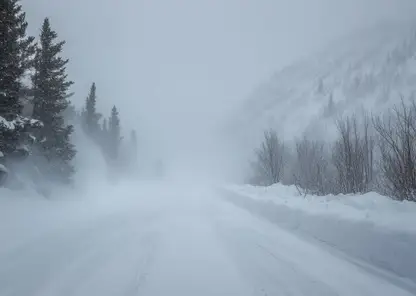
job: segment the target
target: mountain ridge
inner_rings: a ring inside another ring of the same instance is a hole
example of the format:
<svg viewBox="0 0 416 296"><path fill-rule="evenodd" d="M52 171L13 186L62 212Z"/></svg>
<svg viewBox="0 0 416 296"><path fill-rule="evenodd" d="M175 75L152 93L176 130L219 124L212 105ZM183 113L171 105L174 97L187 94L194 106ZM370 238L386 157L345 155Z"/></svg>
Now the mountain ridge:
<svg viewBox="0 0 416 296"><path fill-rule="evenodd" d="M275 128L284 139L290 141L301 136L305 133L313 137L330 140L335 134L334 120L341 116L358 112L362 109L377 113L382 112L400 101L401 95L406 98L412 97L416 91L416 22L384 22L345 36L320 51L287 66L273 74L270 79L259 85L237 111L233 119L232 128L243 143L251 149L257 145L261 139L263 130L270 128Z"/></svg>

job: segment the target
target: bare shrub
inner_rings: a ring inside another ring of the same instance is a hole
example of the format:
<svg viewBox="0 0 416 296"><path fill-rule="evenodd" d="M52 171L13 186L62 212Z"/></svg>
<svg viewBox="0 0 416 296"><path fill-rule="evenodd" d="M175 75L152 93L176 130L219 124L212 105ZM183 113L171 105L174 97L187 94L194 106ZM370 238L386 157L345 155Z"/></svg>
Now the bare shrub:
<svg viewBox="0 0 416 296"><path fill-rule="evenodd" d="M360 124L356 116L347 117L336 122L339 134L339 138L334 144L333 149L332 160L337 172L337 191L344 194L351 193L364 193L369 191L373 181L374 163L374 153L375 141L370 129L370 120L368 115L365 113Z"/></svg>
<svg viewBox="0 0 416 296"><path fill-rule="evenodd" d="M416 170L415 166L416 160L416 104L414 100L408 106L404 104L403 97L400 106L395 106L386 116L373 118L373 125L379 136L379 145L381 157L380 164L382 183L385 193L398 200L403 200L416 201Z"/></svg>
<svg viewBox="0 0 416 296"><path fill-rule="evenodd" d="M253 165L255 175L254 179L261 185L269 185L280 182L283 174L284 166L284 155L285 147L283 143L279 139L277 134L275 130L271 129L264 132L264 138L259 149L256 150L256 159Z"/></svg>
<svg viewBox="0 0 416 296"><path fill-rule="evenodd" d="M295 178L295 185L302 190L304 194L324 195L330 193L330 182L328 176L329 163L325 147L325 143L318 141L311 141L305 137L296 143L296 157L297 155Z"/></svg>

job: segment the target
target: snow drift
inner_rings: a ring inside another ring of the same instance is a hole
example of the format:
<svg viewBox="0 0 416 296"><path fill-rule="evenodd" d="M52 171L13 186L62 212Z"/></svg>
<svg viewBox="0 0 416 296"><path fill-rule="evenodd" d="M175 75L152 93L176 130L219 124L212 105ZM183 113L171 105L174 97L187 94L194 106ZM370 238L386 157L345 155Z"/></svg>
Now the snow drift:
<svg viewBox="0 0 416 296"><path fill-rule="evenodd" d="M365 221L380 227L385 227L392 230L416 232L416 203L406 201L400 202L373 192L368 193L361 195L330 195L326 196L300 195L295 186L287 186L279 184L275 184L267 187L247 185L238 185L228 186L227 188L232 191L259 201L270 202L276 205L283 205L295 210L299 210L311 215L326 215L333 216L339 219L361 222Z"/></svg>
<svg viewBox="0 0 416 296"><path fill-rule="evenodd" d="M389 278L389 273L401 276L404 284L414 288L416 280L416 254L413 249L416 244L416 204L408 202L398 202L374 193L370 193L360 196L347 195L318 197L314 196L300 196L294 186L285 186L277 184L269 187L258 187L247 185L239 185L227 186L224 194L227 200L251 212L276 224L282 228L323 245L329 251L345 257L350 261L364 268L375 269L378 274Z"/></svg>

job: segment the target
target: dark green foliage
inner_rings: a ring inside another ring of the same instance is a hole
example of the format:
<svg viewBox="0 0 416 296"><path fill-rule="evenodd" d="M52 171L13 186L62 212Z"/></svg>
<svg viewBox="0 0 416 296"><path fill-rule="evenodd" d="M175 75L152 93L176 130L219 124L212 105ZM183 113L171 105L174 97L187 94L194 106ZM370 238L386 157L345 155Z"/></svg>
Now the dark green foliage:
<svg viewBox="0 0 416 296"><path fill-rule="evenodd" d="M117 109L116 106L113 106L109 120L108 135L108 150L110 159L114 160L118 158L118 154L121 141L120 133L121 133L120 127L120 123L119 114Z"/></svg>
<svg viewBox="0 0 416 296"><path fill-rule="evenodd" d="M85 109L83 114L84 116L84 123L86 131L91 135L96 136L99 129L99 120L101 116L96 110L96 98L97 100L96 91L96 86L94 82L91 87L90 92L87 98L86 99Z"/></svg>
<svg viewBox="0 0 416 296"><path fill-rule="evenodd" d="M52 30L48 19L44 20L40 38L40 45L37 49L35 63L35 73L32 78L35 92L34 103L34 112L33 116L36 118L43 118L45 126L51 128L58 125L59 126L63 124L63 119L62 112L68 107L69 103L67 99L68 91L73 82L67 80L66 67L68 60L63 59L58 55L62 52L64 41L54 43L57 36L56 32Z"/></svg>
<svg viewBox="0 0 416 296"><path fill-rule="evenodd" d="M4 153L12 152L17 146L21 136L20 132L21 130L19 125L12 122L20 115L23 106L19 100L19 94L22 87L21 79L30 67L34 51L33 37L27 37L26 32L27 24L25 20L25 14L17 0L1 0L0 3L0 116L4 119L2 124L0 124L0 150ZM10 129L11 125L15 128Z"/></svg>
<svg viewBox="0 0 416 296"><path fill-rule="evenodd" d="M68 95L68 91L73 82L68 80L66 70L67 60L60 57L65 42L61 41L57 42L57 33L51 29L49 20L46 18L42 27L40 39L40 44L36 51L35 66L35 73L32 78L34 90L34 104L33 117L40 120L44 123L44 127L42 131L42 136L46 139L39 148L39 154L46 158L47 162L43 169L47 175L64 182L69 180L74 170L71 164L71 161L75 155L75 148L70 142L70 137L73 131L73 127L64 123L64 111L69 107Z"/></svg>
<svg viewBox="0 0 416 296"><path fill-rule="evenodd" d="M107 133L108 131L108 122L106 118L103 119L102 127L102 131L103 133Z"/></svg>
<svg viewBox="0 0 416 296"><path fill-rule="evenodd" d="M114 164L119 163L119 153L121 141L119 115L115 105L112 109L111 116L100 123L101 116L96 110L97 97L95 83L92 84L83 112L79 114L69 100L72 95L70 88L73 82L68 79L66 68L68 60L61 57L65 41L59 41L57 33L52 29L48 18L44 19L38 44L34 44L34 38L26 36L27 24L19 0L0 0L0 186L6 185L10 188L23 188L27 186L22 180L30 180L41 189L51 181L57 181L61 183L69 183L75 170L71 163L77 153L70 139L75 129L67 123L81 123L87 132L103 149L107 159ZM30 76L32 80L32 87L23 83L25 76Z"/></svg>
<svg viewBox="0 0 416 296"><path fill-rule="evenodd" d="M108 126L108 120L105 118L104 117L102 124L100 132L99 140L99 144L102 149L102 151L105 153L103 154L108 154L109 137Z"/></svg>

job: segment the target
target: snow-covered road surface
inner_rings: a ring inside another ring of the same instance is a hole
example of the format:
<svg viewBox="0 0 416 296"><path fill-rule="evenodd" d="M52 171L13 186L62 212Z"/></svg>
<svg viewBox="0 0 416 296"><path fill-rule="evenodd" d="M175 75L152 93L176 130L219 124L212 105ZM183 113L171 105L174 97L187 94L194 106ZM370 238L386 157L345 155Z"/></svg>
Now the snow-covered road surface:
<svg viewBox="0 0 416 296"><path fill-rule="evenodd" d="M242 296L289 295L355 295L393 295L397 296L414 295L411 284L404 285L402 279L371 267L358 264L335 251L331 252L321 246L260 219L222 199L218 192L194 186L190 189L186 186L170 190L158 188L146 190L146 194L140 194L119 200L115 198L99 209L80 203L76 206L65 204L44 205L23 210L9 211L13 206L3 206L0 230L0 296L37 295L41 296L58 295L115 295L181 296L236 295ZM48 210L39 210L45 206Z"/></svg>

